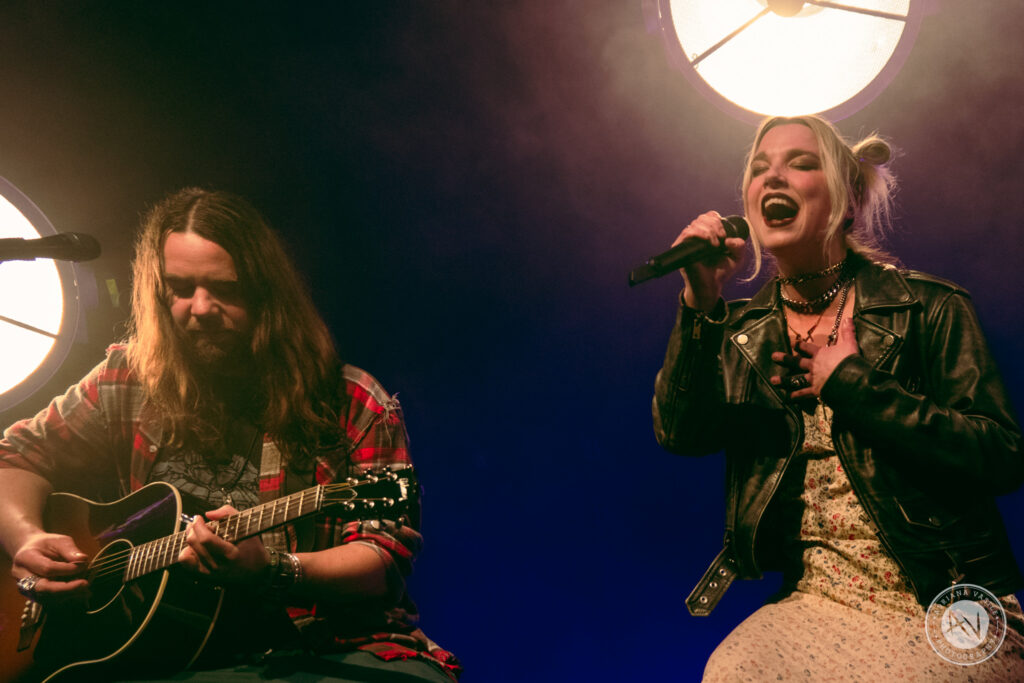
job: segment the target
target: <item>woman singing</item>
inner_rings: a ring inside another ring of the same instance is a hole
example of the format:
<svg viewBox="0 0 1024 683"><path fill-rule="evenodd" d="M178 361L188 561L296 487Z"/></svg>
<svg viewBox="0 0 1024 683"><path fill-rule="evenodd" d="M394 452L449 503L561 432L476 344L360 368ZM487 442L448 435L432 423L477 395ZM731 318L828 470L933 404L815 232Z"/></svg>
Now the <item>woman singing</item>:
<svg viewBox="0 0 1024 683"><path fill-rule="evenodd" d="M1024 621L1013 592L1024 586L993 497L1016 490L1024 478L1020 430L966 292L948 281L895 267L877 239L887 225L893 181L887 167L892 152L886 141L873 136L851 146L820 117L768 118L758 129L741 185L758 271L764 254L776 275L750 300L723 302L722 286L740 267L745 241L726 236L718 213L701 214L678 235L727 247L722 258L686 267L680 309L657 384L652 414L658 443L674 453L700 456L725 450L727 483L725 547L687 601L694 614L708 614L733 578L759 578L764 570L783 571L784 591L741 623L716 649L705 668L706 681L811 679L1024 681ZM950 586L983 588L998 601L959 592L948 600ZM928 607L946 591L937 613Z"/></svg>

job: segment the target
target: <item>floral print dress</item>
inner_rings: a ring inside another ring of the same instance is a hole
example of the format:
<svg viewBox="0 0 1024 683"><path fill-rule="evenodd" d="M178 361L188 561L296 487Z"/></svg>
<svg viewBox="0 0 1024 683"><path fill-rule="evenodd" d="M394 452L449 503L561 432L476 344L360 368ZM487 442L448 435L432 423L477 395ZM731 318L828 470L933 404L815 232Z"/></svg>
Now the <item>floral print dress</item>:
<svg viewBox="0 0 1024 683"><path fill-rule="evenodd" d="M876 529L860 505L831 442L831 410L820 402L812 415L804 413L805 437L802 453L806 466L801 497L800 544L804 570L792 594L764 606L741 623L714 651L704 671L705 682L798 680L813 681L957 681L984 682L1024 681L1024 614L1013 595L1001 599L1008 623L1005 640L993 656L978 665L964 666L947 662L932 649L925 631L925 613L896 563L880 543Z"/></svg>

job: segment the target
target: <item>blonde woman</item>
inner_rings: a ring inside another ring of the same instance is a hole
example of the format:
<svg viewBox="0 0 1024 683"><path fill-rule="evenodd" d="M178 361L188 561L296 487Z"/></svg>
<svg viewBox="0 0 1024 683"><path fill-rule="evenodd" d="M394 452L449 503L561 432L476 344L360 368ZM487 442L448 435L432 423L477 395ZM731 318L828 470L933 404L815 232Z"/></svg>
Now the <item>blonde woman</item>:
<svg viewBox="0 0 1024 683"><path fill-rule="evenodd" d="M829 122L814 116L766 119L758 129L741 185L757 270L772 267L775 276L750 300L723 302L722 285L739 272L745 246L743 240L726 237L717 212L698 216L678 235L726 247L719 259L686 267L679 312L656 388L653 409L656 437L666 449L686 456L725 452L727 484L725 547L687 602L695 614L708 614L734 577L759 578L764 570L783 571L785 590L737 627L709 658L704 680L1024 680L1020 607L1011 594L1024 586L993 497L1016 489L1024 477L1020 430L966 292L948 281L900 268L878 245L888 219L894 183L888 167L892 149L877 135L849 145ZM946 661L928 641L942 632L926 626L926 610L935 598L953 586L977 585L1000 600L978 602L990 622L982 635L1003 638L950 652L984 662L967 665Z"/></svg>

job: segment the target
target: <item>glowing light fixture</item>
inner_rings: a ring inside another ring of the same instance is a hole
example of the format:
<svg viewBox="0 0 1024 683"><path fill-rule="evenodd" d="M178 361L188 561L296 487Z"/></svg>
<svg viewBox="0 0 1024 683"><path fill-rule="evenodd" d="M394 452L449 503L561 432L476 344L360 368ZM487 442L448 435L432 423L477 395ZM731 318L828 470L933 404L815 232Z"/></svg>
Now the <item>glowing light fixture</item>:
<svg viewBox="0 0 1024 683"><path fill-rule="evenodd" d="M68 264L46 259L0 261L0 406L0 410L5 410L27 397L46 381L67 356L79 320L79 302L73 268ZM49 220L28 198L7 180L0 178L0 238L33 239L57 234Z"/></svg>
<svg viewBox="0 0 1024 683"><path fill-rule="evenodd" d="M905 61L920 25L924 0L644 0L649 30L662 32L670 58L696 86L722 108L743 119L756 119L763 115L788 115L821 113L834 120L848 116L867 104L885 88Z"/></svg>

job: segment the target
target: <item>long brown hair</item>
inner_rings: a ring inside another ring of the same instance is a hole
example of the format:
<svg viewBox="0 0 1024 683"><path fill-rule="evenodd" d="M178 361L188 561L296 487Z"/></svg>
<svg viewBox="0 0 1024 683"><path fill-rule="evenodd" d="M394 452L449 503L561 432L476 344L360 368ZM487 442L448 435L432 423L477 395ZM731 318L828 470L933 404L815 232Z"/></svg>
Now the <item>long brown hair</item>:
<svg viewBox="0 0 1024 683"><path fill-rule="evenodd" d="M252 370L256 377L261 428L278 442L290 457L308 455L316 445L336 443L341 434L337 419L340 363L329 332L273 229L246 199L226 192L187 188L171 194L152 207L144 218L137 238L133 270L133 296L128 351L128 363L147 390L148 397L164 417L168 443L180 446L210 424L204 421L204 389L190 371L182 344L171 317L163 274L163 247L169 233L192 232L223 247L233 259L252 322L251 342Z"/></svg>

